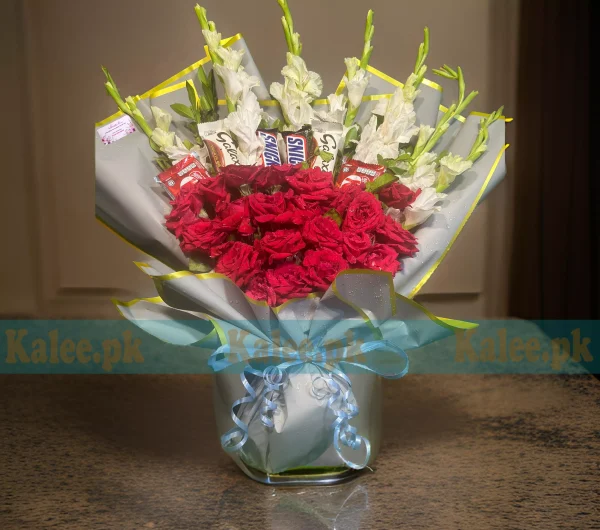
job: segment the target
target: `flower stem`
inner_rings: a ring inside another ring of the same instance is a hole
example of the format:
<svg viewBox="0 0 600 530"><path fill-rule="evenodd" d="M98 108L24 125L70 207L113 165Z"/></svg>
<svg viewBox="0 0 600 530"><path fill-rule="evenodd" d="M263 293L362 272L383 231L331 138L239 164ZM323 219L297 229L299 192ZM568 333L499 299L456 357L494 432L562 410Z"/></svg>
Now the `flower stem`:
<svg viewBox="0 0 600 530"><path fill-rule="evenodd" d="M413 73L416 77L416 79L413 86L416 88L420 85L424 78L427 68L425 64L426 59L427 59L430 47L430 40L429 31L428 27L424 27L424 41L420 44L418 54Z"/></svg>
<svg viewBox="0 0 600 530"><path fill-rule="evenodd" d="M371 43L374 35L375 29L373 22L374 12L371 10L369 10L367 16L365 30L363 54L361 60L360 66L362 69L366 69L368 65L374 48Z"/></svg>
<svg viewBox="0 0 600 530"><path fill-rule="evenodd" d="M283 11L282 24L289 51L296 56L300 56L302 51L302 45L299 34L294 32L294 26L292 17L287 0L277 0L278 3Z"/></svg>

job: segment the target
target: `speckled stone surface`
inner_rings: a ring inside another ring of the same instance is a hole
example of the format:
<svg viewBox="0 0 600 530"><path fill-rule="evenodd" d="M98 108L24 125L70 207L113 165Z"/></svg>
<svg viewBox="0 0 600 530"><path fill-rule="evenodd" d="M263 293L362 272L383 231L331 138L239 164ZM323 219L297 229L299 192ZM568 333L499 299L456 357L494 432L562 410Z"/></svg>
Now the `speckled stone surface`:
<svg viewBox="0 0 600 530"><path fill-rule="evenodd" d="M354 481L339 486L284 489L261 485L245 477L220 449L213 422L209 376L0 376L0 529L147 529L348 529L600 529L600 382L590 376L410 375L402 380L385 384L386 427L383 445L374 473L366 472Z"/></svg>

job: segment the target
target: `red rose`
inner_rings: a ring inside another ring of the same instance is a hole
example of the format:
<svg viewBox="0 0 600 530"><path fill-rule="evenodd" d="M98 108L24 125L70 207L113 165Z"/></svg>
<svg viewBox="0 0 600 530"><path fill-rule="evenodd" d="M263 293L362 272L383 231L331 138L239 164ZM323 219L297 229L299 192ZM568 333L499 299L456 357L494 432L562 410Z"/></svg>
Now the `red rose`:
<svg viewBox="0 0 600 530"><path fill-rule="evenodd" d="M401 256L413 256L417 251L417 240L413 234L405 229L397 222L389 216L385 216L385 221L383 225L376 230L376 241L391 247Z"/></svg>
<svg viewBox="0 0 600 530"><path fill-rule="evenodd" d="M264 167L262 166L251 166L231 165L223 168L222 171L223 178L228 188L238 190L242 185L247 184L255 191L266 191L274 186L281 185L285 182L286 177L294 174L298 171L297 167L289 165L273 166Z"/></svg>
<svg viewBox="0 0 600 530"><path fill-rule="evenodd" d="M359 256L367 251L373 244L372 237L363 232L342 232L342 248L344 257L349 263L354 264L356 263Z"/></svg>
<svg viewBox="0 0 600 530"><path fill-rule="evenodd" d="M383 224L385 216L380 202L375 196L368 192L361 191L350 204L347 210L345 218L342 227L344 231L349 231L368 232L374 230Z"/></svg>
<svg viewBox="0 0 600 530"><path fill-rule="evenodd" d="M332 209L332 204L337 196L335 189L325 189L316 191L312 194L304 194L301 196L308 208L317 212L322 215Z"/></svg>
<svg viewBox="0 0 600 530"><path fill-rule="evenodd" d="M257 273L260 269L262 264L258 254L252 246L241 242L231 242L227 250L225 250L218 260L215 269L216 272L226 275L240 287L247 283L253 275Z"/></svg>
<svg viewBox="0 0 600 530"><path fill-rule="evenodd" d="M247 197L250 216L253 220L260 224L271 223L283 224L291 222L292 213L287 204L286 198L290 196L292 192L285 193L279 192L272 195L258 193L252 194Z"/></svg>
<svg viewBox="0 0 600 530"><path fill-rule="evenodd" d="M349 206L356 197L362 190L360 186L356 185L347 185L336 189L336 195L333 201L331 206L342 216L344 216Z"/></svg>
<svg viewBox="0 0 600 530"><path fill-rule="evenodd" d="M221 175L227 188L238 189L243 185L250 183L255 173L261 170L262 168L258 166L236 165L231 165L221 168Z"/></svg>
<svg viewBox="0 0 600 530"><path fill-rule="evenodd" d="M420 193L420 189L414 192L404 185L398 182L394 182L394 183L378 192L379 199L385 204L390 207L402 210L406 208L415 201Z"/></svg>
<svg viewBox="0 0 600 530"><path fill-rule="evenodd" d="M375 244L357 258L357 263L367 269L385 271L389 272L393 274L402 268L397 256L397 252L390 246L382 244Z"/></svg>
<svg viewBox="0 0 600 530"><path fill-rule="evenodd" d="M253 175L251 182L253 190L258 191L266 191L275 186L283 185L286 181L286 177L296 174L299 170L298 166L293 166L289 164L284 165L276 165L260 168L260 170Z"/></svg>
<svg viewBox="0 0 600 530"><path fill-rule="evenodd" d="M205 204L215 204L220 200L225 200L228 194L226 189L225 182L222 175L217 175L216 177L200 180L195 184L193 186L196 192L202 195L205 199Z"/></svg>
<svg viewBox="0 0 600 530"><path fill-rule="evenodd" d="M339 272L349 268L348 264L339 253L328 249L310 250L306 252L303 262L303 265L307 271L309 280L314 287L323 290L327 290Z"/></svg>
<svg viewBox="0 0 600 530"><path fill-rule="evenodd" d="M294 175L286 177L286 180L291 188L299 194L304 195L314 195L323 190L331 190L333 187L333 178L332 174L328 172L324 172L319 168L303 170L297 171Z"/></svg>
<svg viewBox="0 0 600 530"><path fill-rule="evenodd" d="M293 256L306 246L298 230L276 230L278 231L269 232L261 239L257 241L258 249L268 255L270 264L277 260L282 260Z"/></svg>
<svg viewBox="0 0 600 530"><path fill-rule="evenodd" d="M197 251L201 251L214 257L213 249L226 242L230 232L225 228L220 220L212 220L202 218L184 228L181 235L181 249L188 254Z"/></svg>
<svg viewBox="0 0 600 530"><path fill-rule="evenodd" d="M245 197L231 202L227 200L218 202L215 208L217 217L223 221L223 226L231 231L236 231L242 236L249 236L253 235L255 230L251 222L250 217L248 202Z"/></svg>
<svg viewBox="0 0 600 530"><path fill-rule="evenodd" d="M329 218L320 216L315 217L304 224L302 231L302 237L306 242L315 247L321 247L335 249L340 247L342 239L342 234L336 222Z"/></svg>
<svg viewBox="0 0 600 530"><path fill-rule="evenodd" d="M274 269L267 270L266 275L267 282L273 289L277 297L277 303L280 304L292 298L302 298L312 292L312 288L308 281L305 269L302 266L291 263L287 263L279 266Z"/></svg>
<svg viewBox="0 0 600 530"><path fill-rule="evenodd" d="M266 301L268 305L272 306L276 305L277 297L274 289L267 279L267 273L261 270L250 278L246 287L245 294L250 298L257 301Z"/></svg>
<svg viewBox="0 0 600 530"><path fill-rule="evenodd" d="M198 215L202 209L204 203L203 198L196 190L193 186L185 186L175 200L171 202L172 208L171 212L166 217L166 227L179 238L185 226L193 223L198 219Z"/></svg>

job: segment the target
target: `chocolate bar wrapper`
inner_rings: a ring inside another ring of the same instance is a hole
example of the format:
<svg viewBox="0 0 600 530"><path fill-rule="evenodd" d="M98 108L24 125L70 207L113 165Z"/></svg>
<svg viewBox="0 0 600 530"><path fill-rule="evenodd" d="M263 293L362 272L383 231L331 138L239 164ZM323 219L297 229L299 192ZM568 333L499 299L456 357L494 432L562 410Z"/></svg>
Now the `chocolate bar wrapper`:
<svg viewBox="0 0 600 530"><path fill-rule="evenodd" d="M239 157L237 148L233 139L229 133L225 128L222 120L205 123L198 125L198 129L199 135L207 146L215 173L220 172L223 167L230 165L239 165Z"/></svg>
<svg viewBox="0 0 600 530"><path fill-rule="evenodd" d="M325 161L318 153L312 161L312 167L319 168L323 171L332 173L335 167L341 144L343 133L343 128L341 124L322 122L313 123L313 142L314 150L323 151L329 153L333 156L333 160Z"/></svg>
<svg viewBox="0 0 600 530"><path fill-rule="evenodd" d="M293 165L301 164L308 161L311 157L312 139L312 127L305 127L296 132L283 132L282 135L285 145L287 163Z"/></svg>
<svg viewBox="0 0 600 530"><path fill-rule="evenodd" d="M385 173L386 169L384 166L373 164L369 164L356 160L350 160L342 165L342 167L337 179L337 185L340 187L347 185L354 184L363 185L374 180Z"/></svg>
<svg viewBox="0 0 600 530"><path fill-rule="evenodd" d="M200 180L211 178L209 174L206 170L194 156L190 155L185 158L176 164L171 168L161 173L157 178L165 188L170 196L174 198L178 196L182 188L190 184L196 183Z"/></svg>
<svg viewBox="0 0 600 530"><path fill-rule="evenodd" d="M278 131L275 129L259 129L257 132L257 137L261 139L264 143L265 147L261 160L263 166L282 165L283 162L279 148Z"/></svg>

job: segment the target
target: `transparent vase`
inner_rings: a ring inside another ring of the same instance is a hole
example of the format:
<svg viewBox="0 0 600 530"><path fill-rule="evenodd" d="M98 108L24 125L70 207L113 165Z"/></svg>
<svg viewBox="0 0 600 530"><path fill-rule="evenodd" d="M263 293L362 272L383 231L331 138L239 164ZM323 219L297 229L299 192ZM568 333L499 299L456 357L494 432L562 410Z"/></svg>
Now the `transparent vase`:
<svg viewBox="0 0 600 530"><path fill-rule="evenodd" d="M381 378L373 373L356 369L347 374L341 367L308 362L288 368L272 367L240 373L221 372L214 375L213 395L216 421L222 445L243 472L254 480L267 484L309 485L314 484L336 484L353 478L373 463L379 450L381 438Z"/></svg>

